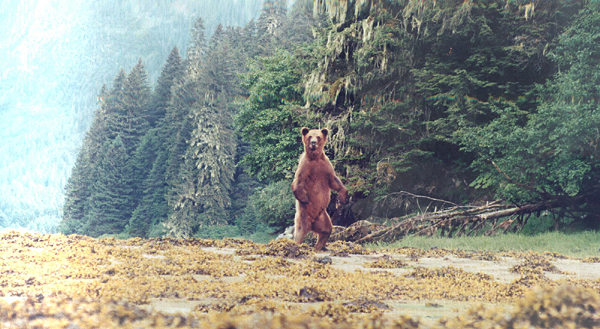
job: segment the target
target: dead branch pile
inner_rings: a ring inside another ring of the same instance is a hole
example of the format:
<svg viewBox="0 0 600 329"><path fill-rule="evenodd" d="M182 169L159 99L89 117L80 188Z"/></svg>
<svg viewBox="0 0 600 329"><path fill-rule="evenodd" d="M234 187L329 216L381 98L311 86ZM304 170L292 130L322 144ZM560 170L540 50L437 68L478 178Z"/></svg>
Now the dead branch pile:
<svg viewBox="0 0 600 329"><path fill-rule="evenodd" d="M474 235L484 229L486 235L492 235L498 233L515 232L523 228L531 214L551 208L548 204L537 204L513 205L503 204L500 200L480 206L456 206L438 211L430 212L417 215L410 215L394 219L392 225L377 227L367 222L357 225L362 229L358 229L354 225L348 228L354 234L344 234L340 232L340 237L353 237L352 241L360 242L391 241L399 240L406 236L413 236L420 235L431 236L439 232L441 236L448 237L463 235ZM365 226L369 227L368 234L365 230ZM357 235L357 230L364 234ZM367 223L372 225L364 225Z"/></svg>

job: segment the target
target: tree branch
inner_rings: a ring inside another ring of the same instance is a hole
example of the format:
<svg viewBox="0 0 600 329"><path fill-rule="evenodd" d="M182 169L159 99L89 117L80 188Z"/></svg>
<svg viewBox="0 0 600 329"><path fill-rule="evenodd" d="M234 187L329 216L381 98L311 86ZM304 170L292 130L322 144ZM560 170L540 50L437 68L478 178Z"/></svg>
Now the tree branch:
<svg viewBox="0 0 600 329"><path fill-rule="evenodd" d="M405 195L410 196L416 198L421 198L430 200L434 201L439 202L450 204L456 207L461 207L461 206L449 201L438 199L426 196L419 195L413 194L409 192L403 191L398 191L400 192L396 192L388 194L388 196L395 195Z"/></svg>

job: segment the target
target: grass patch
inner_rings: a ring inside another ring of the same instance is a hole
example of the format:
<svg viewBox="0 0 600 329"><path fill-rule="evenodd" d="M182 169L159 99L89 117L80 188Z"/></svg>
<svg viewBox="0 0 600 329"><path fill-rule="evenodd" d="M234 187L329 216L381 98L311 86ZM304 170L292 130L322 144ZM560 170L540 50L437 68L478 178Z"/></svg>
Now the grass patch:
<svg viewBox="0 0 600 329"><path fill-rule="evenodd" d="M547 232L534 235L516 234L505 234L494 236L457 237L453 238L427 237L407 237L399 241L391 243L382 243L368 244L367 247L371 249L411 247L423 249L428 249L434 247L449 249L491 251L495 252L500 251L521 251L521 252L532 251L542 253L546 251L555 252L569 256L578 257L600 256L600 232L596 231L584 231L582 232L567 233L559 232Z"/></svg>

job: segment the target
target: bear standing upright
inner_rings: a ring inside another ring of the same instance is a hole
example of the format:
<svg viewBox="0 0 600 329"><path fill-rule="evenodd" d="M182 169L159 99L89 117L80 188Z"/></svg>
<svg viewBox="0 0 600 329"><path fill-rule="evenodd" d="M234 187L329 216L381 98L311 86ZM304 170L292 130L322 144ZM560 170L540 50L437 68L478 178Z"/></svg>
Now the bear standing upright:
<svg viewBox="0 0 600 329"><path fill-rule="evenodd" d="M330 201L331 189L338 192L337 204L346 203L348 192L340 180L335 174L333 167L323 150L329 132L326 128L321 130L304 128L301 129L304 152L301 156L291 187L296 200L296 206L294 239L297 244L302 243L306 234L311 230L319 235L315 249L320 250L324 247L332 231L332 222L326 211Z"/></svg>

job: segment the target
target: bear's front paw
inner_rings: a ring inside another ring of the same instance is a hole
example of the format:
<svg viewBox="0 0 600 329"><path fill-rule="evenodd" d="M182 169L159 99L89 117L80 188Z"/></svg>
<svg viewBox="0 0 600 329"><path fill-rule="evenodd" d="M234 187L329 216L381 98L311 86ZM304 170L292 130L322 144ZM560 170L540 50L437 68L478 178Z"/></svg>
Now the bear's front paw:
<svg viewBox="0 0 600 329"><path fill-rule="evenodd" d="M347 190L343 190L338 193L338 194L336 202L336 206L339 208L342 204L346 204L348 200Z"/></svg>

